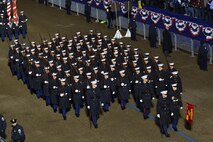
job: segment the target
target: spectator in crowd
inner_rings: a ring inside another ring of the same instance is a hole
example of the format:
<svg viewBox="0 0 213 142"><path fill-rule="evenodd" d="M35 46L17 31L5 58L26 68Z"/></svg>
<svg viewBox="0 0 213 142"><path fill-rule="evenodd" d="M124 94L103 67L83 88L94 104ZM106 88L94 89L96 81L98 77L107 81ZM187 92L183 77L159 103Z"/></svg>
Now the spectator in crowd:
<svg viewBox="0 0 213 142"><path fill-rule="evenodd" d="M165 29L163 32L163 53L164 53L166 57L170 57L170 55L168 54L172 53L172 38L170 33L168 29Z"/></svg>

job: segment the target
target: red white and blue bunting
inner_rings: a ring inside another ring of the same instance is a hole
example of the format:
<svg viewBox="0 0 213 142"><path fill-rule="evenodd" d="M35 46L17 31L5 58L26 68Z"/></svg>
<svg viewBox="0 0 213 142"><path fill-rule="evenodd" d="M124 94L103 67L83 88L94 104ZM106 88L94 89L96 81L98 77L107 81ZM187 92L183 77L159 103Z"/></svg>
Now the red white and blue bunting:
<svg viewBox="0 0 213 142"><path fill-rule="evenodd" d="M155 23L153 24L157 24L161 18L161 14L160 13L152 12L151 13L151 20Z"/></svg>
<svg viewBox="0 0 213 142"><path fill-rule="evenodd" d="M125 14L129 11L128 10L125 6L125 4L120 2L120 4L119 2L120 8L122 13Z"/></svg>
<svg viewBox="0 0 213 142"><path fill-rule="evenodd" d="M206 37L206 41L208 41L213 40L213 28L207 27L203 27L203 33Z"/></svg>
<svg viewBox="0 0 213 142"><path fill-rule="evenodd" d="M194 35L194 37L199 35L202 29L202 26L199 25L195 23L190 22L188 23L190 32L192 35L193 37Z"/></svg>
<svg viewBox="0 0 213 142"><path fill-rule="evenodd" d="M100 5L102 1L100 0L94 0L97 7L98 6Z"/></svg>
<svg viewBox="0 0 213 142"><path fill-rule="evenodd" d="M162 17L163 23L165 28L169 30L173 25L173 21L176 19L173 18L168 16L162 15Z"/></svg>
<svg viewBox="0 0 213 142"><path fill-rule="evenodd" d="M149 17L149 11L144 9L141 9L139 13L141 16L142 21L146 21Z"/></svg>
<svg viewBox="0 0 213 142"><path fill-rule="evenodd" d="M133 6L131 11L131 15L134 17L136 17L138 13L138 8Z"/></svg>
<svg viewBox="0 0 213 142"><path fill-rule="evenodd" d="M176 19L175 20L175 26L177 30L181 33L181 32L185 31L185 30L187 26L188 22L182 20Z"/></svg>
<svg viewBox="0 0 213 142"><path fill-rule="evenodd" d="M103 0L103 5L106 10L110 4L111 6L112 0Z"/></svg>

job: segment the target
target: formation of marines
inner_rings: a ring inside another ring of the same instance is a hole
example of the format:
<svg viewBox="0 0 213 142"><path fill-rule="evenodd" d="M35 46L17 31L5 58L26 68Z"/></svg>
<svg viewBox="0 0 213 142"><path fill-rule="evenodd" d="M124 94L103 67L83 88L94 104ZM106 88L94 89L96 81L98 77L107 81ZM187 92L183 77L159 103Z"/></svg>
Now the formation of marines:
<svg viewBox="0 0 213 142"><path fill-rule="evenodd" d="M124 110L132 94L138 108L140 108L145 120L149 117L153 100L157 98L157 119L159 117L161 132L169 137L167 130L169 123L172 122L173 129L177 132L177 126L179 115L179 109L183 108L181 99L182 89L182 83L177 71L174 66L174 63L168 63L168 68L159 60L159 56L152 57L149 52L142 54L138 48L134 48L128 44L126 45L122 42L118 42L101 33L96 33L92 29L85 36L79 32L71 39L64 37L57 33L49 41L44 39L41 44L32 41L29 46L14 39L14 44L10 45L9 56L9 66L13 75L15 75L25 83L31 92L36 94L37 98L43 98L47 106L51 106L54 112L59 111L62 115L64 120L66 120L66 114L73 106L76 117L80 116L81 110L85 105L88 112L88 115L95 128L99 127L97 121L102 111L106 112L110 110L110 105L117 100L120 105L122 110Z"/></svg>

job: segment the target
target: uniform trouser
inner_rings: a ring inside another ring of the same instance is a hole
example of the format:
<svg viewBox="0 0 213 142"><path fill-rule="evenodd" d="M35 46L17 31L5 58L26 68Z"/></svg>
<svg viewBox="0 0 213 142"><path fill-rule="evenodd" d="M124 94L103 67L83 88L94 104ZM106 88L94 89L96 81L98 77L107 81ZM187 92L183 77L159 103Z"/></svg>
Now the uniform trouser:
<svg viewBox="0 0 213 142"><path fill-rule="evenodd" d="M66 109L61 109L63 118L67 117L66 116L66 112L67 114Z"/></svg>
<svg viewBox="0 0 213 142"><path fill-rule="evenodd" d="M75 104L75 115L80 115L80 105L79 104Z"/></svg>
<svg viewBox="0 0 213 142"><path fill-rule="evenodd" d="M42 89L37 89L36 92L37 99L38 98L42 97Z"/></svg>
<svg viewBox="0 0 213 142"><path fill-rule="evenodd" d="M1 137L5 139L6 137L5 130L0 130L0 137Z"/></svg>
<svg viewBox="0 0 213 142"><path fill-rule="evenodd" d="M136 40L136 30L131 30L131 38L132 40Z"/></svg>
<svg viewBox="0 0 213 142"><path fill-rule="evenodd" d="M143 110L143 115L145 116L149 116L150 110L150 108L146 107L144 107Z"/></svg>
<svg viewBox="0 0 213 142"><path fill-rule="evenodd" d="M121 107L123 108L124 107L125 109L127 101L125 100L121 100Z"/></svg>
<svg viewBox="0 0 213 142"><path fill-rule="evenodd" d="M52 104L53 111L56 112L58 107L58 105L56 104Z"/></svg>
<svg viewBox="0 0 213 142"><path fill-rule="evenodd" d="M112 28L112 19L110 18L106 19L108 20L107 23L108 21L107 25L108 23L108 28Z"/></svg>
<svg viewBox="0 0 213 142"><path fill-rule="evenodd" d="M94 126L98 125L97 124L97 116L92 115L91 118L92 116L92 121Z"/></svg>
<svg viewBox="0 0 213 142"><path fill-rule="evenodd" d="M22 34L23 38L26 38L26 32L27 34L26 30L22 30Z"/></svg>
<svg viewBox="0 0 213 142"><path fill-rule="evenodd" d="M19 36L18 32L14 32L15 39L18 39L19 37Z"/></svg>
<svg viewBox="0 0 213 142"><path fill-rule="evenodd" d="M178 120L177 119L173 119L172 122L172 126L173 128L177 128Z"/></svg>
<svg viewBox="0 0 213 142"><path fill-rule="evenodd" d="M23 83L26 84L27 82L26 76L24 72L22 71L21 75Z"/></svg>
<svg viewBox="0 0 213 142"><path fill-rule="evenodd" d="M46 100L46 105L50 105L51 102L50 97L51 96L46 96L45 102Z"/></svg>
<svg viewBox="0 0 213 142"><path fill-rule="evenodd" d="M109 103L103 103L103 109L105 110L109 110Z"/></svg>
<svg viewBox="0 0 213 142"><path fill-rule="evenodd" d="M7 35L10 41L12 40L12 34L9 34Z"/></svg>
<svg viewBox="0 0 213 142"><path fill-rule="evenodd" d="M5 39L5 34L1 34L2 41L6 40Z"/></svg>
<svg viewBox="0 0 213 142"><path fill-rule="evenodd" d="M168 134L168 130L167 132L168 126L166 124L162 124L162 126L161 131L165 133L167 136Z"/></svg>
<svg viewBox="0 0 213 142"><path fill-rule="evenodd" d="M91 22L91 15L90 14L86 14L86 20L88 23Z"/></svg>

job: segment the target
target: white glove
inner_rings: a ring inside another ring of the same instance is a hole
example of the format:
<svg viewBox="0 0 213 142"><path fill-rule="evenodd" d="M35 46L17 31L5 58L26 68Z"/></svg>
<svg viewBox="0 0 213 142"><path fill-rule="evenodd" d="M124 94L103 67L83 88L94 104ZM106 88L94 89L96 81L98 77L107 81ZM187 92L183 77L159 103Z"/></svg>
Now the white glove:
<svg viewBox="0 0 213 142"><path fill-rule="evenodd" d="M69 98L69 101L71 101L71 98Z"/></svg>
<svg viewBox="0 0 213 142"><path fill-rule="evenodd" d="M78 93L78 90L76 88L75 93Z"/></svg>
<svg viewBox="0 0 213 142"><path fill-rule="evenodd" d="M107 88L107 85L104 85L104 88Z"/></svg>
<svg viewBox="0 0 213 142"><path fill-rule="evenodd" d="M30 71L27 73L31 75L32 73L32 71Z"/></svg>
<svg viewBox="0 0 213 142"><path fill-rule="evenodd" d="M111 77L111 81L114 81L113 77L112 79Z"/></svg>
<svg viewBox="0 0 213 142"><path fill-rule="evenodd" d="M36 74L37 78L39 75L40 74Z"/></svg>
<svg viewBox="0 0 213 142"><path fill-rule="evenodd" d="M158 88L156 85L155 88Z"/></svg>
<svg viewBox="0 0 213 142"><path fill-rule="evenodd" d="M183 108L184 107L180 107L181 111Z"/></svg>
<svg viewBox="0 0 213 142"><path fill-rule="evenodd" d="M113 91L112 94L115 94L115 91Z"/></svg>
<svg viewBox="0 0 213 142"><path fill-rule="evenodd" d="M121 86L124 86L124 83L121 83Z"/></svg>
<svg viewBox="0 0 213 142"><path fill-rule="evenodd" d="M11 56L10 59L13 59L13 56Z"/></svg>
<svg viewBox="0 0 213 142"><path fill-rule="evenodd" d="M101 106L104 106L104 103L101 103Z"/></svg>
<svg viewBox="0 0 213 142"><path fill-rule="evenodd" d="M172 114L171 112L171 116L174 116L173 112Z"/></svg>
<svg viewBox="0 0 213 142"><path fill-rule="evenodd" d="M90 109L90 106L87 106L87 109Z"/></svg>
<svg viewBox="0 0 213 142"><path fill-rule="evenodd" d="M152 100L155 100L154 96L153 98L152 96Z"/></svg>
<svg viewBox="0 0 213 142"><path fill-rule="evenodd" d="M143 102L142 98L141 100L140 98L140 102Z"/></svg>
<svg viewBox="0 0 213 142"><path fill-rule="evenodd" d="M50 83L48 81L44 81L45 84Z"/></svg>
<svg viewBox="0 0 213 142"><path fill-rule="evenodd" d="M160 114L157 114L157 117L160 118Z"/></svg>
<svg viewBox="0 0 213 142"><path fill-rule="evenodd" d="M131 91L132 90L129 90L129 94Z"/></svg>
<svg viewBox="0 0 213 142"><path fill-rule="evenodd" d="M132 81L129 82L132 83Z"/></svg>
<svg viewBox="0 0 213 142"><path fill-rule="evenodd" d="M64 93L61 93L60 96L63 97L64 95Z"/></svg>
<svg viewBox="0 0 213 142"><path fill-rule="evenodd" d="M82 96L82 99L84 99L84 96Z"/></svg>
<svg viewBox="0 0 213 142"><path fill-rule="evenodd" d="M180 92L181 95L184 93Z"/></svg>
<svg viewBox="0 0 213 142"><path fill-rule="evenodd" d="M87 89L90 89L90 86L88 84Z"/></svg>
<svg viewBox="0 0 213 142"><path fill-rule="evenodd" d="M138 83L138 80L136 80L135 83Z"/></svg>

